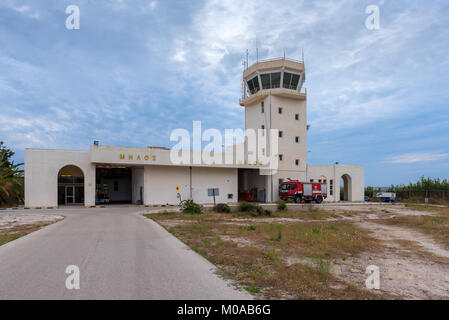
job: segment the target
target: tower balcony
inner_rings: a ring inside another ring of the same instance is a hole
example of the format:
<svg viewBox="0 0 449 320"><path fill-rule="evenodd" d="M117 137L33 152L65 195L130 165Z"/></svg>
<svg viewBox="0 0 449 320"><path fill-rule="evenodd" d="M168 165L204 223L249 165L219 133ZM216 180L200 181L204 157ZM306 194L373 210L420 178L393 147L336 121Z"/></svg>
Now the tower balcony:
<svg viewBox="0 0 449 320"><path fill-rule="evenodd" d="M262 90L248 96L240 98L239 101L240 106L247 106L251 105L256 104L264 100L269 95L285 97L298 100L307 100L307 88L303 87L300 90L300 91L283 88L279 88L267 90Z"/></svg>

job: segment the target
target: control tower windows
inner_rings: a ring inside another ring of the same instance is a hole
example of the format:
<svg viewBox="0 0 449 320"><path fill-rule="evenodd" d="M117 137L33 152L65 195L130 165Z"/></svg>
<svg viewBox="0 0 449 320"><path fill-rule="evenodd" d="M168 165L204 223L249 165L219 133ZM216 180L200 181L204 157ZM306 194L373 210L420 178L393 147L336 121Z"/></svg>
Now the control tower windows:
<svg viewBox="0 0 449 320"><path fill-rule="evenodd" d="M260 89L258 77L257 76L247 82L248 86L248 88L251 94L253 94L259 91Z"/></svg>
<svg viewBox="0 0 449 320"><path fill-rule="evenodd" d="M289 89L296 90L297 87L299 82L300 76L301 75L293 74L288 72L284 72L283 84L283 88L285 88Z"/></svg>
<svg viewBox="0 0 449 320"><path fill-rule="evenodd" d="M262 86L262 89L267 89L280 88L280 86L281 72L277 72L275 73L262 74L261 76Z"/></svg>

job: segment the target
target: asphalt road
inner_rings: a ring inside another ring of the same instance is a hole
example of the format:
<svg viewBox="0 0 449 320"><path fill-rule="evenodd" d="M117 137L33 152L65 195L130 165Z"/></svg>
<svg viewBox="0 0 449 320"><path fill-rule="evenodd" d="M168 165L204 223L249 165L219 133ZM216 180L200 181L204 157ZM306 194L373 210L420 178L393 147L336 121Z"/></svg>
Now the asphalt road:
<svg viewBox="0 0 449 320"><path fill-rule="evenodd" d="M142 208L121 206L117 207L88 209L82 208L68 208L60 210L36 211L38 213L60 214L66 216L64 220L4 245L0 247L0 299L192 299L196 300L217 299L252 299L248 293L236 290L225 281L214 273L215 269L213 265L190 249L156 223L138 214ZM80 289L67 290L65 281L69 275L65 273L68 265L77 265L80 271Z"/></svg>

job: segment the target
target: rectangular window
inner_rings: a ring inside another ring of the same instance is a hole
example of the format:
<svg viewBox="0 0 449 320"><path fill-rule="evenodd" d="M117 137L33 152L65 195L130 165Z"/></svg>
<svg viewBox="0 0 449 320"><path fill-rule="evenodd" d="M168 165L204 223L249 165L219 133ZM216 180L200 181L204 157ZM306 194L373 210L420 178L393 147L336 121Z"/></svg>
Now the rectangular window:
<svg viewBox="0 0 449 320"><path fill-rule="evenodd" d="M233 194L228 194L228 199L233 199Z"/></svg>
<svg viewBox="0 0 449 320"><path fill-rule="evenodd" d="M322 183L322 180L320 179L317 181L320 183Z"/></svg>
<svg viewBox="0 0 449 320"><path fill-rule="evenodd" d="M258 76L255 77L247 82L248 86L248 88L251 94L253 94L259 91L260 89L258 78Z"/></svg>
<svg viewBox="0 0 449 320"><path fill-rule="evenodd" d="M279 72L275 73L272 73L271 76L271 88L278 88L280 87L280 83L281 73Z"/></svg>
<svg viewBox="0 0 449 320"><path fill-rule="evenodd" d="M281 114L282 114L282 110L283 111L281 107L278 108L278 113Z"/></svg>
<svg viewBox="0 0 449 320"><path fill-rule="evenodd" d="M283 136L283 131L279 131L279 138L282 138Z"/></svg>
<svg viewBox="0 0 449 320"><path fill-rule="evenodd" d="M264 102L261 102L261 113L264 113Z"/></svg>
<svg viewBox="0 0 449 320"><path fill-rule="evenodd" d="M298 185L297 187L297 184L293 184L292 187L292 189L297 189Z"/></svg>
<svg viewBox="0 0 449 320"><path fill-rule="evenodd" d="M314 179L310 179L310 182L313 183L314 181Z"/></svg>
<svg viewBox="0 0 449 320"><path fill-rule="evenodd" d="M299 166L300 160L298 159L295 160L296 166Z"/></svg>
<svg viewBox="0 0 449 320"><path fill-rule="evenodd" d="M262 89L270 89L271 87L271 81L270 74L264 74L260 75L262 83Z"/></svg>
<svg viewBox="0 0 449 320"><path fill-rule="evenodd" d="M282 161L283 161L283 156L281 153L279 156L279 160Z"/></svg>
<svg viewBox="0 0 449 320"><path fill-rule="evenodd" d="M261 126L262 132L262 136L265 136L265 126L263 125Z"/></svg>
<svg viewBox="0 0 449 320"><path fill-rule="evenodd" d="M331 178L330 183L330 194L332 197L333 193L333 181Z"/></svg>
<svg viewBox="0 0 449 320"><path fill-rule="evenodd" d="M295 137L295 142L298 143L300 142L300 138L299 137Z"/></svg>
<svg viewBox="0 0 449 320"><path fill-rule="evenodd" d="M214 196L219 196L219 189L217 188L210 188L212 189L208 189L208 196L211 196L209 197L216 195Z"/></svg>
<svg viewBox="0 0 449 320"><path fill-rule="evenodd" d="M283 87L289 89L296 90L297 87L299 82L300 76L301 75L293 74L288 72L284 72L283 85Z"/></svg>
<svg viewBox="0 0 449 320"><path fill-rule="evenodd" d="M118 191L118 181L114 181L114 191Z"/></svg>
<svg viewBox="0 0 449 320"><path fill-rule="evenodd" d="M299 114L295 114L295 120L297 120L298 122L299 118Z"/></svg>

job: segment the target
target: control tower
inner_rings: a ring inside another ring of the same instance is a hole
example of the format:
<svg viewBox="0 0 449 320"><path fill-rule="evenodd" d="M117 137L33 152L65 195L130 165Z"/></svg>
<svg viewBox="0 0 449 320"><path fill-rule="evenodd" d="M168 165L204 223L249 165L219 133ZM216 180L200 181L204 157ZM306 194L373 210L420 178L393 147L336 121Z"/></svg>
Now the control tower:
<svg viewBox="0 0 449 320"><path fill-rule="evenodd" d="M279 184L288 179L305 181L307 177L307 97L307 93L304 87L305 77L305 67L303 62L282 58L259 61L251 66L246 65L243 73L242 94L239 104L245 108L245 129L266 129L268 133L272 129L279 129L278 150L279 169L275 175L267 176L266 187L266 201L278 201Z"/></svg>

